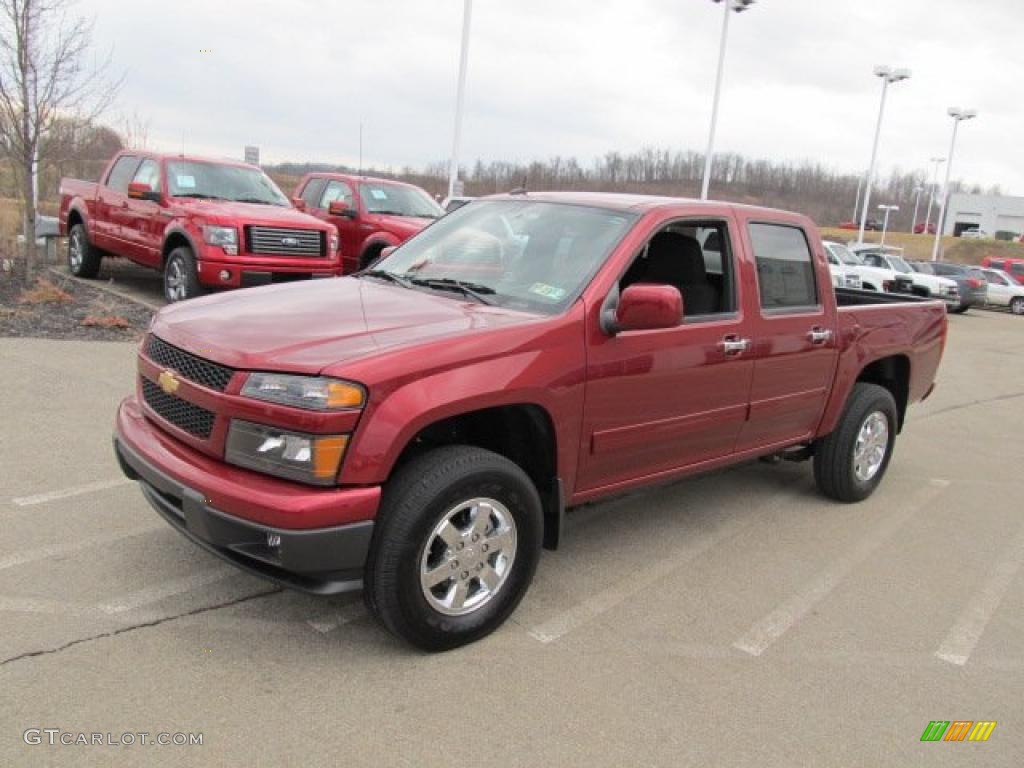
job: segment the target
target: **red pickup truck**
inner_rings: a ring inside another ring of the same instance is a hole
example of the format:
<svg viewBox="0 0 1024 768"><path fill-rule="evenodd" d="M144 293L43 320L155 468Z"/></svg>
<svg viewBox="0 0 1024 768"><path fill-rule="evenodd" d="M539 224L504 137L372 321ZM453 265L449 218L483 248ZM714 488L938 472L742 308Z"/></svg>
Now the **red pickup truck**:
<svg viewBox="0 0 1024 768"><path fill-rule="evenodd" d="M305 176L296 187L292 201L297 207L335 226L341 238L343 274L349 274L366 267L381 255L383 249L401 244L444 214L443 209L423 190L417 186L384 179L333 173L312 173Z"/></svg>
<svg viewBox="0 0 1024 768"><path fill-rule="evenodd" d="M363 587L366 603L391 631L425 649L444 650L482 637L506 620L528 588L542 548L558 545L566 507L763 456L811 460L819 488L829 498L852 503L872 494L885 473L908 407L931 393L946 339L946 311L941 301L832 288L821 239L807 217L768 209L662 198L574 193L526 193L485 198L448 215L357 276L203 299L162 309L138 352L137 391L120 404L114 444L122 468L166 520L199 545L244 569L299 589L325 594Z"/></svg>
<svg viewBox="0 0 1024 768"><path fill-rule="evenodd" d="M315 276L330 277L340 273L337 233L333 227L294 209L272 180L257 167L241 163L128 150L116 154L97 183L66 179L60 180L60 233L69 238L68 265L74 276L95 277L104 255L118 256L163 271L165 298L170 302L195 297L209 289L222 289Z"/></svg>

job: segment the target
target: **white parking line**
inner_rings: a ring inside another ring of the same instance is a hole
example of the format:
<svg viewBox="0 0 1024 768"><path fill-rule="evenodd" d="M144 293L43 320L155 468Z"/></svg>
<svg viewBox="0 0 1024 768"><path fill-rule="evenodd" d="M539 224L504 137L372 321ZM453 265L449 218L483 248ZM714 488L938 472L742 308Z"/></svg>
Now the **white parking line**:
<svg viewBox="0 0 1024 768"><path fill-rule="evenodd" d="M612 587L597 593L550 619L527 630L530 636L542 643L551 643L596 617L633 597L687 563L699 557L738 533L757 519L752 516L733 518L712 531L697 534L688 540L684 548ZM788 494L783 494L763 509L769 510L790 498Z"/></svg>
<svg viewBox="0 0 1024 768"><path fill-rule="evenodd" d="M147 606L167 598L179 595L197 588L223 580L240 572L236 568L218 567L211 570L203 571L177 579L162 582L113 599L98 607L107 614L117 614Z"/></svg>
<svg viewBox="0 0 1024 768"><path fill-rule="evenodd" d="M334 611L329 612L310 619L306 623L313 629L322 634L326 634L354 620L366 615L366 610L360 600L346 605Z"/></svg>
<svg viewBox="0 0 1024 768"><path fill-rule="evenodd" d="M991 571L988 579L977 596L973 598L958 619L935 654L939 659L958 666L965 665L1009 587L1024 562L1024 527L1022 527Z"/></svg>
<svg viewBox="0 0 1024 768"><path fill-rule="evenodd" d="M154 521L153 524L126 531L76 539L60 544L20 552L0 558L0 571L13 567L75 552L166 528L166 524L161 521ZM65 533L69 536L73 536L75 532Z"/></svg>
<svg viewBox="0 0 1024 768"><path fill-rule="evenodd" d="M733 643L733 647L754 656L760 655L799 621L819 602L824 598L855 568L866 560L887 541L920 510L949 486L948 480L932 479L928 484L917 491L903 509L887 517L859 542L853 551L836 559L798 592L752 626L749 631Z"/></svg>
<svg viewBox="0 0 1024 768"><path fill-rule="evenodd" d="M16 506L23 507L47 503L53 501L101 491L126 485L135 482L127 478L119 478L114 480L99 481L31 496L14 498L10 501Z"/></svg>

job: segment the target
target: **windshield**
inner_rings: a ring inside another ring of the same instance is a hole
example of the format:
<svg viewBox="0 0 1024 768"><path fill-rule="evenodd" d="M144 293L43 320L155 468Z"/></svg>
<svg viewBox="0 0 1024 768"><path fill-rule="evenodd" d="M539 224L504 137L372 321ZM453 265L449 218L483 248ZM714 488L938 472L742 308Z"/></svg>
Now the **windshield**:
<svg viewBox="0 0 1024 768"><path fill-rule="evenodd" d="M290 206L289 201L270 178L259 169L245 166L188 161L169 161L167 165L168 187L170 196L257 203L280 206Z"/></svg>
<svg viewBox="0 0 1024 768"><path fill-rule="evenodd" d="M843 264L853 266L862 266L863 262L859 257L852 252L844 245L838 243L834 243L829 246L832 251L839 259Z"/></svg>
<svg viewBox="0 0 1024 768"><path fill-rule="evenodd" d="M894 271L905 273L911 273L914 271L908 263L903 258L896 256L889 256L888 260Z"/></svg>
<svg viewBox="0 0 1024 768"><path fill-rule="evenodd" d="M362 182L360 186L360 196L365 210L369 213L424 218L439 218L444 212L432 198L423 191L417 188L398 185Z"/></svg>
<svg viewBox="0 0 1024 768"><path fill-rule="evenodd" d="M551 314L562 311L573 302L636 219L633 214L575 205L513 200L479 201L454 211L408 241L374 267L373 272L400 276L411 286L424 289L451 289L454 280L487 297L487 302L514 309ZM454 297L461 298L457 293L445 290Z"/></svg>

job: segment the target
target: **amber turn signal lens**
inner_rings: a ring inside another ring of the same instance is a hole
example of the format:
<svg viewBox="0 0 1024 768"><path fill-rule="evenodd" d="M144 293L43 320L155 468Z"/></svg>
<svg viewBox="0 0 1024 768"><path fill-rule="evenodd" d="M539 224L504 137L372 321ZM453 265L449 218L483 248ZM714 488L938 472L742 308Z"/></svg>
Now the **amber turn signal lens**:
<svg viewBox="0 0 1024 768"><path fill-rule="evenodd" d="M348 436L336 436L317 438L314 444L314 452L313 473L316 478L324 480L333 478L337 473L349 439Z"/></svg>
<svg viewBox="0 0 1024 768"><path fill-rule="evenodd" d="M360 407L364 404L365 396L365 391L360 387L342 382L335 382L333 381L328 384L328 391L327 404L328 408L355 408Z"/></svg>

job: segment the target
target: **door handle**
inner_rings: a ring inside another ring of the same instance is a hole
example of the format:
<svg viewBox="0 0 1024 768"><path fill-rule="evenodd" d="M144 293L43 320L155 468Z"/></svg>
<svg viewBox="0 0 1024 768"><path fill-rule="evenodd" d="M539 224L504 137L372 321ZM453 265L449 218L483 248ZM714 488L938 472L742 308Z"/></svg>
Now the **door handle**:
<svg viewBox="0 0 1024 768"><path fill-rule="evenodd" d="M735 336L728 336L719 342L719 349L727 355L737 355L742 353L749 349L751 343L749 339L741 339Z"/></svg>
<svg viewBox="0 0 1024 768"><path fill-rule="evenodd" d="M817 328L812 328L808 333L808 339L813 344L824 344L832 338L832 331L827 329Z"/></svg>

